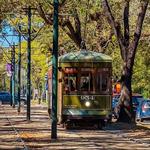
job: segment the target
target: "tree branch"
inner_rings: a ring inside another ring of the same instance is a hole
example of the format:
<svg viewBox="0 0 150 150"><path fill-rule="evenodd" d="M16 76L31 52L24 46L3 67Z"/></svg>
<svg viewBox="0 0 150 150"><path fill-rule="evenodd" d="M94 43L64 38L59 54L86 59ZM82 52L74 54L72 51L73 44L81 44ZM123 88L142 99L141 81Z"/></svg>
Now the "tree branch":
<svg viewBox="0 0 150 150"><path fill-rule="evenodd" d="M124 17L123 21L124 19L124 43L127 48L129 45L129 4L130 0L125 0L124 15L123 13Z"/></svg>
<svg viewBox="0 0 150 150"><path fill-rule="evenodd" d="M75 14L74 18L75 24L75 30L76 34L78 34L81 38L81 24L76 8L75 10Z"/></svg>
<svg viewBox="0 0 150 150"><path fill-rule="evenodd" d="M70 18L64 19L62 17L58 18L61 20L59 20L59 24L61 27L71 39L75 42L78 47L80 47L81 41L82 41L81 32L81 24L76 8L75 11L75 17L74 15L75 26L73 26L69 19ZM46 15L41 5L39 4L37 8L38 11L40 15L44 20L47 24L52 25L53 23L53 19L52 14L48 15ZM63 0L61 4L62 7L65 4L66 0ZM66 28L68 28L69 32L65 29ZM59 7L60 9L60 6Z"/></svg>
<svg viewBox="0 0 150 150"><path fill-rule="evenodd" d="M43 18L46 23L52 25L53 23L52 14L47 17L47 16L44 11L41 5L39 4L37 7L38 12L41 17Z"/></svg>
<svg viewBox="0 0 150 150"><path fill-rule="evenodd" d="M93 14L89 14L89 18L93 21L97 21L103 17L103 13L99 12L97 12Z"/></svg>
<svg viewBox="0 0 150 150"><path fill-rule="evenodd" d="M75 24L75 33L74 37L75 35L75 40L74 40L79 48L81 48L82 37L81 34L81 23L79 17L79 16L76 9L75 10L75 14L74 18Z"/></svg>
<svg viewBox="0 0 150 150"><path fill-rule="evenodd" d="M134 34L134 37L132 43L130 43L130 55L128 56L132 61L135 56L136 51L138 44L141 34L143 22L145 17L146 12L149 2L149 0L145 0L141 2L141 9L138 16L136 27Z"/></svg>
<svg viewBox="0 0 150 150"><path fill-rule="evenodd" d="M115 21L114 17L112 13L109 5L107 0L102 0L102 4L106 13L106 14L108 17L110 21L110 23L112 27L114 30L114 32L117 38L121 52L122 59L125 60L125 52L124 54L125 50L125 47L123 43L124 39L123 40L123 36L121 32L121 28L119 23Z"/></svg>
<svg viewBox="0 0 150 150"><path fill-rule="evenodd" d="M66 2L66 0L62 0L61 4L60 2L59 5L60 7L64 6Z"/></svg>
<svg viewBox="0 0 150 150"><path fill-rule="evenodd" d="M77 28L75 32L75 30L69 19L68 19L64 21L61 25L62 28L71 39L75 42L78 47L80 47L81 42L82 40L78 32L76 31L78 31ZM67 27L69 31L68 33L65 29L65 27Z"/></svg>
<svg viewBox="0 0 150 150"><path fill-rule="evenodd" d="M69 30L70 32L71 33L75 34L75 31L69 19L66 20L61 24L63 28L64 27L66 26Z"/></svg>

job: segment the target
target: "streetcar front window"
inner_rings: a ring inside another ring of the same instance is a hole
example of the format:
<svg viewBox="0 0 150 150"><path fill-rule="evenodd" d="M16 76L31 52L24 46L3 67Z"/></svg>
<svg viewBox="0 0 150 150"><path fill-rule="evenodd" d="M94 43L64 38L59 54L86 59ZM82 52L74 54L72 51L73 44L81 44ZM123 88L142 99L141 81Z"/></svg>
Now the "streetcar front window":
<svg viewBox="0 0 150 150"><path fill-rule="evenodd" d="M92 72L90 68L81 68L80 84L80 90L83 91L89 91L87 92L93 91L93 79Z"/></svg>
<svg viewBox="0 0 150 150"><path fill-rule="evenodd" d="M89 90L90 86L89 88L90 83L90 79L89 76L81 76L80 84L81 86L81 91L89 91Z"/></svg>

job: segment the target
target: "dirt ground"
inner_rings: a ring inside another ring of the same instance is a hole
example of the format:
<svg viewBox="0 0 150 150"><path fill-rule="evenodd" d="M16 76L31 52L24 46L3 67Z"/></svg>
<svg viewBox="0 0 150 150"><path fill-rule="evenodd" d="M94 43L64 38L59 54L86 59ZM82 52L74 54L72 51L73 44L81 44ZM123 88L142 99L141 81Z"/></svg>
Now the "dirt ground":
<svg viewBox="0 0 150 150"><path fill-rule="evenodd" d="M52 149L104 149L108 150L121 149L119 150L126 149L133 149L150 150L150 125L142 125L138 126L134 125L117 123L113 123L107 126L103 130L89 129L82 129L66 130L58 125L57 132L57 136L58 136L57 140L51 140L51 122L48 115L46 106L34 104L31 108L31 121L29 122L26 121L26 108L22 108L20 114L17 113L17 108L13 108L7 105L0 106L0 149L5 150L13 149L15 150L24 149L28 150L29 149L41 149L43 150Z"/></svg>

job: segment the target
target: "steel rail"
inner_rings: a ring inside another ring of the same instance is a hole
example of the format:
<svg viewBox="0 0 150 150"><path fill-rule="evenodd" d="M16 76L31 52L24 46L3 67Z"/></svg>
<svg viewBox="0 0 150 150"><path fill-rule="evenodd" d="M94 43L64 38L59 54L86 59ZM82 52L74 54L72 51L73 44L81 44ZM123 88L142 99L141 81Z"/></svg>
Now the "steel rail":
<svg viewBox="0 0 150 150"><path fill-rule="evenodd" d="M15 127L13 125L8 117L6 112L4 106L2 106L5 116L5 117L14 131L18 138L16 139L22 142L24 149L25 150L29 150L29 149L26 145L24 140L21 138L19 133Z"/></svg>

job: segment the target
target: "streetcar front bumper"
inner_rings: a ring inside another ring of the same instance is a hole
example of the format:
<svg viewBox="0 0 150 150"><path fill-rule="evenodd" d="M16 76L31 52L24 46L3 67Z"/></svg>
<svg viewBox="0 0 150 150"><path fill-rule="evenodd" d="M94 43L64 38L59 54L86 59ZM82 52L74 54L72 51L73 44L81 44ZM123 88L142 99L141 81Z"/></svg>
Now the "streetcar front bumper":
<svg viewBox="0 0 150 150"><path fill-rule="evenodd" d="M63 117L66 119L73 120L80 120L78 119L87 120L106 120L106 121L111 119L111 110L95 110L79 109L64 109L63 113Z"/></svg>

